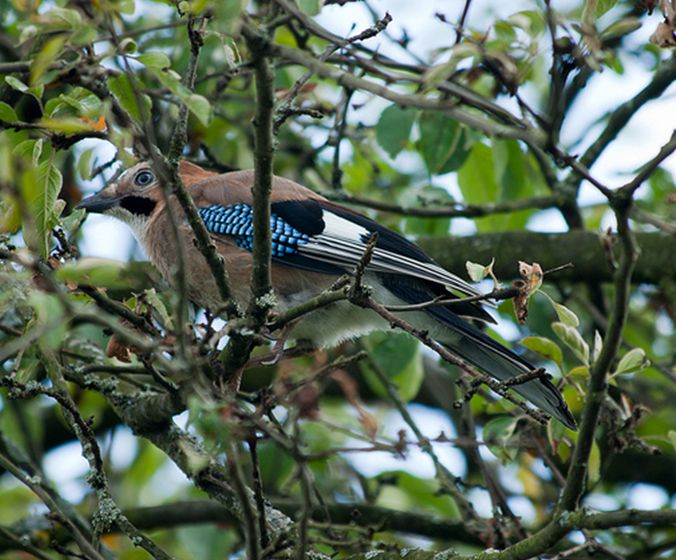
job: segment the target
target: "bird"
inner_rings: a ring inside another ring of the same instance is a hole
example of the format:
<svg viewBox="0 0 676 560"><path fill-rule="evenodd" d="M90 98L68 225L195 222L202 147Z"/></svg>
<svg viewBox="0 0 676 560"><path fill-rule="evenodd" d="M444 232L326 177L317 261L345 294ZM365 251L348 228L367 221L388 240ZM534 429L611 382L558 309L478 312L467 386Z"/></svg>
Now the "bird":
<svg viewBox="0 0 676 560"><path fill-rule="evenodd" d="M343 274L353 274L369 243L376 242L364 272L363 281L377 302L390 307L420 304L441 297L447 300L481 295L475 287L443 268L411 241L362 214L338 204L287 178L273 175L270 224L272 247L270 273L277 304L273 311L282 312L306 301L327 289ZM167 204L175 206L186 261L188 298L200 307L216 311L224 306L208 263L193 241L193 233L176 199L163 195L160 177L150 162L144 161L130 167L96 194L82 200L78 207L90 212L113 216L128 225L159 272L171 283L175 274L177 252ZM216 173L186 160L180 160L179 174L205 225L229 275L233 298L241 305L249 300L253 241L253 198L254 170L244 170ZM458 356L493 377L503 382L537 369L530 362L486 334L476 326L476 322L496 322L478 301L454 303L398 312L401 317ZM391 325L373 310L359 307L347 301L338 301L313 311L293 326L288 338L307 342L316 347L330 347L373 331L390 329ZM525 399L569 428L576 429L576 423L560 392L546 375L511 387Z"/></svg>

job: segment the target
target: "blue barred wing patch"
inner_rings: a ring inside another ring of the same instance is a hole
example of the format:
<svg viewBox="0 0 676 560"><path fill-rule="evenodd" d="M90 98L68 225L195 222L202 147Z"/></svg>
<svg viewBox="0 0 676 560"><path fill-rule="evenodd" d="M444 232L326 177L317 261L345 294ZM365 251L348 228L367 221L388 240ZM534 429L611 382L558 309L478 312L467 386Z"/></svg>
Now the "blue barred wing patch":
<svg viewBox="0 0 676 560"><path fill-rule="evenodd" d="M244 250L253 251L253 211L252 206L242 203L227 206L215 205L198 209L199 213L203 220L209 232L220 235L233 236L236 245ZM299 246L306 244L310 241L310 236L294 228L276 214L271 213L270 223L273 257L283 257L297 254Z"/></svg>

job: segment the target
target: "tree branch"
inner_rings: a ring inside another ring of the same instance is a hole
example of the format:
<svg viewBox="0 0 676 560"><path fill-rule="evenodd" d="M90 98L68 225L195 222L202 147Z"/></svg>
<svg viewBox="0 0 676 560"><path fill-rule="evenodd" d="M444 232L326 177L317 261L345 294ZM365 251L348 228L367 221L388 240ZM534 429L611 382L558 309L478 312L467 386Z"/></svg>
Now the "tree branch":
<svg viewBox="0 0 676 560"><path fill-rule="evenodd" d="M627 319L632 274L638 260L639 250L634 236L629 226L629 210L632 203L630 191L620 191L611 198L610 202L618 221L618 232L621 248L619 264L614 276L614 297L601 352L591 368L590 379L585 397L585 405L577 441L561 498L557 506L557 513L561 514L565 511L571 511L577 507L584 488L590 451L593 443L603 400L606 393L607 377L612 362L616 356L622 340L622 332Z"/></svg>
<svg viewBox="0 0 676 560"><path fill-rule="evenodd" d="M569 261L575 266L556 273L556 280L599 283L613 281L613 272L607 264L607 256L598 236L595 232L573 231L565 233L539 233L527 231L515 231L462 237L438 237L422 238L417 241L418 245L446 269L458 273L464 270L466 261L488 263L493 257L497 257L493 270L499 278L513 278L518 276L517 264L519 260L539 263L543 269L550 269ZM638 283L658 283L667 278L676 279L676 244L671 236L658 233L635 233L642 250L632 281Z"/></svg>
<svg viewBox="0 0 676 560"><path fill-rule="evenodd" d="M253 123L254 127L254 184L252 188L253 200L253 216L254 232L251 280L251 299L248 311L257 327L262 325L269 311L275 305L270 275L271 247L270 216L270 200L272 188L274 144L273 140L274 92L274 73L268 58L269 54L266 41L260 39L259 33L250 33L244 28L244 34L253 57L256 88L256 112Z"/></svg>
<svg viewBox="0 0 676 560"><path fill-rule="evenodd" d="M407 216L425 217L429 218L462 217L473 218L505 213L511 213L531 209L544 209L556 207L563 203L563 197L557 195L527 198L520 200L475 205L459 203L453 203L449 205L436 207L436 205L417 207L409 207L375 199L366 198L346 193L324 192L322 194L331 200L365 207L386 212L390 212Z"/></svg>

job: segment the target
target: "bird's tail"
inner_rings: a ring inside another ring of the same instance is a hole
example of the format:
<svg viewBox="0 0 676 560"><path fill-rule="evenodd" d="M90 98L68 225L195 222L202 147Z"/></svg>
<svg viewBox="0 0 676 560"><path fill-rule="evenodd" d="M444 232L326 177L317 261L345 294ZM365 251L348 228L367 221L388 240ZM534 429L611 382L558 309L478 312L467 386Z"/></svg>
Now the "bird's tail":
<svg viewBox="0 0 676 560"><path fill-rule="evenodd" d="M456 314L457 307L433 306L421 311L414 311L402 314L402 318L416 326L429 332L430 336L445 346L452 352L491 376L502 382L535 370L534 366ZM571 429L576 429L576 423L561 394L551 381L543 376L511 387L514 391ZM428 301L433 297L418 285L397 277L380 276L389 291L405 302L412 304ZM483 318L474 311L474 317Z"/></svg>
<svg viewBox="0 0 676 560"><path fill-rule="evenodd" d="M439 342L445 346L452 352L491 376L501 381L506 381L517 376L533 371L535 367L479 330L468 324L461 332L455 331L439 338ZM542 377L512 386L513 390L539 408L552 416L571 429L576 429L576 423L561 394L549 379Z"/></svg>

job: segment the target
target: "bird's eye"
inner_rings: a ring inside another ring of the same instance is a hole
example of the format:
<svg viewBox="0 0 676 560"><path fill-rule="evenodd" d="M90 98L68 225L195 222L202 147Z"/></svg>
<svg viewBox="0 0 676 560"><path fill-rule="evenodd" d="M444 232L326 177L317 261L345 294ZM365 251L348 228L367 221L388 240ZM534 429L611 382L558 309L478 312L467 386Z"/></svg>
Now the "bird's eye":
<svg viewBox="0 0 676 560"><path fill-rule="evenodd" d="M149 185L154 182L155 178L154 174L149 171L145 170L140 172L135 176L134 181L135 185L140 187L144 187Z"/></svg>

